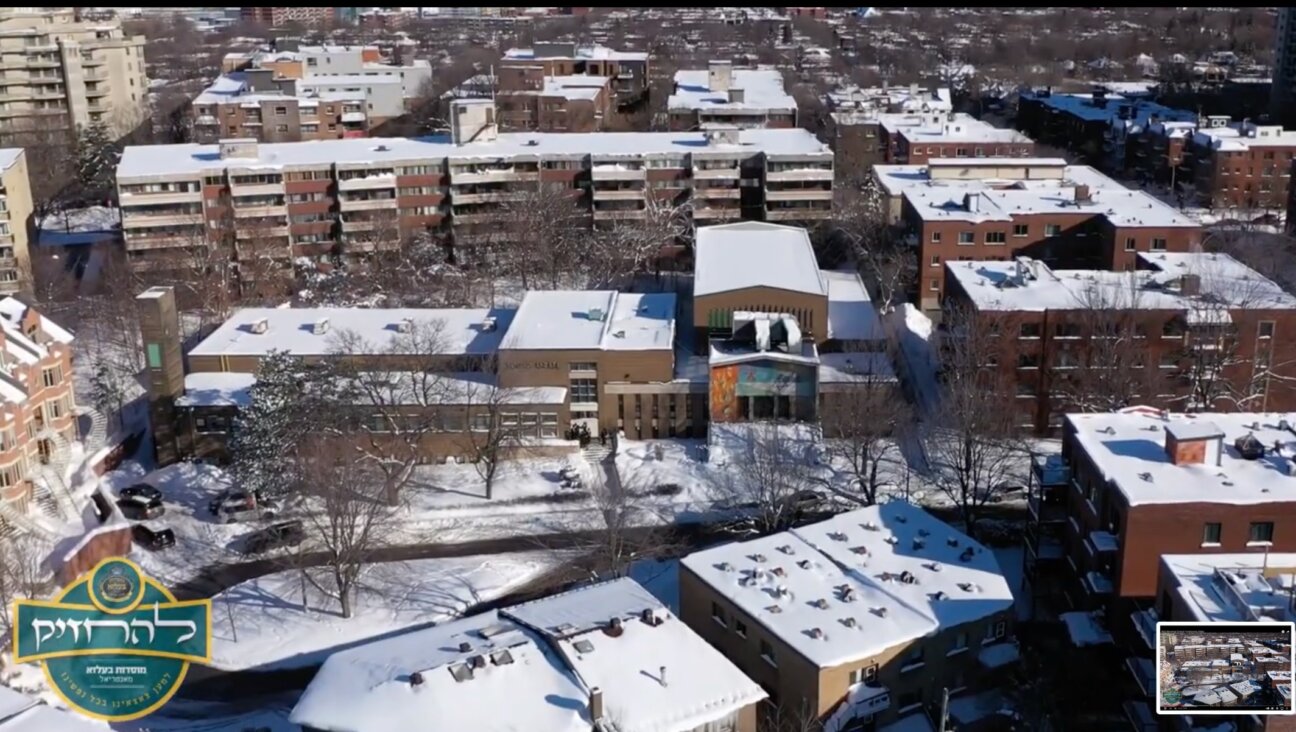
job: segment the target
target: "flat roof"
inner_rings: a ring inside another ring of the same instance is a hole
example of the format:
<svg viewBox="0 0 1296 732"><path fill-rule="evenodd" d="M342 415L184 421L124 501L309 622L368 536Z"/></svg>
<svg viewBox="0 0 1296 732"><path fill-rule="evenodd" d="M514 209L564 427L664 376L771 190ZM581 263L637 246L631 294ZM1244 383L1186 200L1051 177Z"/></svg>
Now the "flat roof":
<svg viewBox="0 0 1296 732"><path fill-rule="evenodd" d="M1269 575L1263 571L1264 559L1252 553L1223 553L1225 554L1165 555L1161 557L1161 571L1167 572L1173 580L1173 586L1194 621L1207 622L1247 622L1259 617L1269 617L1281 621L1290 620L1285 601L1292 587L1291 572L1296 565L1296 553L1269 553L1268 558Z"/></svg>
<svg viewBox="0 0 1296 732"><path fill-rule="evenodd" d="M636 732L682 732L717 721L767 697L765 692L633 580L622 578L369 643L331 655L303 694L289 719L300 725L349 732L401 732L416 728L481 730L485 732L589 732L592 722L588 706L591 688L603 690L605 716ZM485 664L469 670L469 660L482 655ZM409 680L417 672L423 681L415 691ZM607 633L615 618L621 632Z"/></svg>
<svg viewBox="0 0 1296 732"><path fill-rule="evenodd" d="M753 129L740 131L738 144L708 143L704 132L501 133L496 140L454 145L448 135L413 138L359 138L281 143L258 143L256 158L221 158L219 144L138 145L125 147L117 172L118 180L150 176L197 176L227 168L282 169L288 166L327 166L337 164L392 164L404 161L470 158L496 159L517 156L623 155L633 158L656 154L735 153L763 153L775 155L832 155L831 149L805 129Z"/></svg>
<svg viewBox="0 0 1296 732"><path fill-rule="evenodd" d="M524 297L502 346L506 350L595 350L600 349L617 292L604 290L578 291L561 291L528 291Z"/></svg>
<svg viewBox="0 0 1296 732"><path fill-rule="evenodd" d="M1115 226L1123 228L1199 228L1200 224L1177 210L1143 191L1110 186L1089 190L1089 200L1081 203L1076 201L1075 184L1064 180L1051 187L1042 185L983 189L968 191L955 191L947 187L934 186L929 189L915 187L905 190L903 194L919 217L925 221L959 221L973 223L996 221L1010 222L1017 216L1048 214L1065 214L1102 216ZM977 196L975 205L968 205L967 195Z"/></svg>
<svg viewBox="0 0 1296 732"><path fill-rule="evenodd" d="M742 102L730 102L728 91L714 91L709 88L708 69L678 70L674 76L675 92L668 97L667 110L691 110L744 112L768 111L793 112L798 108L795 99L785 91L782 72L775 69L732 69L731 89L742 89L744 98Z"/></svg>
<svg viewBox="0 0 1296 732"><path fill-rule="evenodd" d="M1131 409L1117 414L1070 414L1065 417L1075 431L1077 444L1085 450L1095 468L1121 492L1129 506L1184 503L1210 503L1246 505L1296 501L1296 476L1288 474L1287 466L1296 454L1296 434L1280 425L1283 421L1296 426L1296 414L1252 413L1153 414ZM1165 450L1166 426L1205 422L1225 433L1218 464L1172 464ZM1243 459L1233 442L1251 434L1265 447L1265 456L1255 460ZM1281 454L1273 454L1275 443L1281 447Z"/></svg>
<svg viewBox="0 0 1296 732"><path fill-rule="evenodd" d="M1055 195L1073 198L1076 185L1086 185L1093 191L1105 189L1127 190L1124 186L1090 166L1066 164L1065 160L1058 158L987 157L983 158L935 158L922 165L874 165L874 174L880 185L889 195L898 196L911 191L932 191L931 196L947 195L952 197L957 194L959 202L963 193L1001 189L1052 191ZM977 169L978 168L1027 168L1025 177L980 178L932 177L931 170Z"/></svg>
<svg viewBox="0 0 1296 732"><path fill-rule="evenodd" d="M979 620L1012 607L1013 596L992 552L919 508L903 502L892 502L840 514L826 521L748 541L736 542L694 553L682 559L682 565L818 668L828 668L875 655L943 629Z"/></svg>
<svg viewBox="0 0 1296 732"><path fill-rule="evenodd" d="M808 234L804 228L760 222L740 222L698 228L696 236L694 290L695 297L755 287L767 287L823 296L827 293Z"/></svg>
<svg viewBox="0 0 1296 732"><path fill-rule="evenodd" d="M14 165L24 153L24 148L18 147L13 147L9 148L0 148L0 169L6 170Z"/></svg>
<svg viewBox="0 0 1296 732"><path fill-rule="evenodd" d="M402 335L398 327L407 319L415 324L419 341L432 340L433 331L441 353L487 355L497 350L516 311L509 309L376 309L354 308L244 308L236 311L212 333L189 352L188 356L264 356L272 350L283 350L298 356L326 355L335 352L340 345L339 332L354 332L378 354L390 349ZM264 319L268 325L266 333L253 333L253 324ZM315 334L314 327L323 318L330 323L325 333ZM495 329L487 331L484 324L489 316L495 318Z"/></svg>
<svg viewBox="0 0 1296 732"><path fill-rule="evenodd" d="M504 60L548 60L571 59L597 60L636 61L647 61L649 54L645 52L622 51L599 45L575 48L573 56L558 55L537 57L533 48L511 48L504 52Z"/></svg>
<svg viewBox="0 0 1296 732"><path fill-rule="evenodd" d="M838 271L822 269L821 277L826 286L828 299L828 323L827 338L839 340L881 340L885 338L880 319L858 272L851 270Z"/></svg>
<svg viewBox="0 0 1296 732"><path fill-rule="evenodd" d="M243 72L232 72L218 78L193 100L193 104L203 105L208 104L239 103L254 104L295 99L301 104L308 106L323 101L361 101L365 99L363 92L327 91L312 96L288 94L280 91L252 91L245 81Z"/></svg>
<svg viewBox="0 0 1296 732"><path fill-rule="evenodd" d="M674 293L618 293L601 346L605 350L668 350L673 348L677 297Z"/></svg>
<svg viewBox="0 0 1296 732"><path fill-rule="evenodd" d="M1092 93L1084 94L1043 93L1035 92L1022 95L1027 98L1034 99L1051 108L1088 121L1106 121L1110 124L1121 123L1132 126L1146 126L1154 114L1161 121L1197 121L1197 113L1187 110L1172 108L1144 99L1127 98L1119 94L1107 94L1105 107L1094 106ZM1128 105L1128 120L1121 120L1121 107Z"/></svg>
<svg viewBox="0 0 1296 732"><path fill-rule="evenodd" d="M1042 262L1026 259L1033 268L1034 276L1019 278L1017 261L988 261L946 262L944 266L979 310L1020 311L1075 310L1100 307L1127 309L1184 311L1194 321L1229 318L1229 309L1287 310L1296 308L1296 297L1285 292L1280 286L1228 255L1212 253L1140 253L1139 259L1144 268L1129 273L1101 270L1052 270ZM1199 295L1184 295L1180 288L1183 275L1197 275L1200 279Z"/></svg>

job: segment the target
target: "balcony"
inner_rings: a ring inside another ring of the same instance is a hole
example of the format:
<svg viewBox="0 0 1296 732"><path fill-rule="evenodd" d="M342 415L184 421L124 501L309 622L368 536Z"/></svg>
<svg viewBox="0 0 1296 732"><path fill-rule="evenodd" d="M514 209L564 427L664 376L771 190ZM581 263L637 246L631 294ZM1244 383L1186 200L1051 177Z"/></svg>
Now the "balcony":
<svg viewBox="0 0 1296 732"><path fill-rule="evenodd" d="M618 220L635 220L642 219L647 215L645 211L641 209L621 210L601 210L595 209L593 213L593 217L595 221Z"/></svg>
<svg viewBox="0 0 1296 732"><path fill-rule="evenodd" d="M806 208L804 209L787 209L767 210L765 218L770 221L789 220L796 221L819 220L831 218L832 212L830 208Z"/></svg>
<svg viewBox="0 0 1296 732"><path fill-rule="evenodd" d="M376 174L368 176L339 180L338 185L339 191L351 191L395 188L396 178L394 174Z"/></svg>
<svg viewBox="0 0 1296 732"><path fill-rule="evenodd" d="M693 188L693 194L695 198L720 200L741 198L741 190L737 188L717 187L707 187L703 186Z"/></svg>
<svg viewBox="0 0 1296 732"><path fill-rule="evenodd" d="M797 201L820 200L830 201L834 198L832 190L810 189L801 189L797 190L766 190L766 200L771 201Z"/></svg>
<svg viewBox="0 0 1296 732"><path fill-rule="evenodd" d="M849 687L845 697L832 713L825 727L839 729L844 728L853 720L867 720L887 710L890 706L890 694L887 688L878 684L860 682Z"/></svg>
<svg viewBox="0 0 1296 732"><path fill-rule="evenodd" d="M495 183L529 181L534 181L538 179L538 171L499 170L478 172L460 172L451 170L451 183L456 184L487 183Z"/></svg>
<svg viewBox="0 0 1296 732"><path fill-rule="evenodd" d="M765 176L766 182L789 181L834 181L834 173L833 169L805 168L807 169L789 170L774 172L766 172Z"/></svg>
<svg viewBox="0 0 1296 732"><path fill-rule="evenodd" d="M1098 559L1099 555L1118 551L1119 547L1119 541L1117 537L1110 532L1104 531L1092 531L1085 539L1083 543L1086 552L1092 560Z"/></svg>
<svg viewBox="0 0 1296 732"><path fill-rule="evenodd" d="M1130 729L1134 732L1159 732L1159 726L1149 704L1141 701L1125 701L1122 705L1126 717L1130 724Z"/></svg>
<svg viewBox="0 0 1296 732"><path fill-rule="evenodd" d="M243 196L266 195L282 195L285 191L283 183L277 183L247 184L231 184L231 194L235 197Z"/></svg>
<svg viewBox="0 0 1296 732"><path fill-rule="evenodd" d="M202 201L202 191L189 191L187 192L133 193L121 193L119 199L125 213L130 213L130 206L190 203L197 203Z"/></svg>
<svg viewBox="0 0 1296 732"><path fill-rule="evenodd" d="M741 173L737 166L732 168L696 169L692 170L692 177L697 180L705 180L728 179L736 180L740 178Z"/></svg>
<svg viewBox="0 0 1296 732"><path fill-rule="evenodd" d="M123 218L122 225L124 229L137 229L162 226L176 226L180 225L191 226L198 226L204 224L202 214L189 214L133 215L127 210Z"/></svg>
<svg viewBox="0 0 1296 732"><path fill-rule="evenodd" d="M339 207L342 212L355 211L375 210L396 209L396 198L376 199L339 199Z"/></svg>
<svg viewBox="0 0 1296 732"><path fill-rule="evenodd" d="M261 239L266 239L289 236L289 225L276 225L241 227L237 228L235 233L236 239L246 240Z"/></svg>
<svg viewBox="0 0 1296 732"><path fill-rule="evenodd" d="M591 171L591 179L597 181L603 180L612 181L637 181L644 180L646 176L646 169L630 169L615 165L601 165L595 164Z"/></svg>
<svg viewBox="0 0 1296 732"><path fill-rule="evenodd" d="M528 194L526 191L493 191L478 193L462 193L456 192L452 193L452 204L463 205L481 203L488 203L505 202L525 200Z"/></svg>
<svg viewBox="0 0 1296 732"><path fill-rule="evenodd" d="M1065 557L1064 547L1059 537L1044 535L1034 542L1027 542L1026 548L1036 561L1051 561L1060 560Z"/></svg>
<svg viewBox="0 0 1296 732"><path fill-rule="evenodd" d="M1132 656L1125 659L1125 667L1134 679L1144 696L1150 698L1155 690L1155 671L1153 663L1150 659Z"/></svg>
<svg viewBox="0 0 1296 732"><path fill-rule="evenodd" d="M640 189L608 189L604 190L595 188L593 192L593 200L641 200L644 196L644 190Z"/></svg>
<svg viewBox="0 0 1296 732"><path fill-rule="evenodd" d="M373 221L341 221L342 232L347 233L364 232L371 231L375 228Z"/></svg>
<svg viewBox="0 0 1296 732"><path fill-rule="evenodd" d="M286 205L279 204L277 205L266 205L235 207L233 210L233 214L236 219L251 218L274 217L286 217L288 214Z"/></svg>
<svg viewBox="0 0 1296 732"><path fill-rule="evenodd" d="M1155 649L1156 631L1156 624L1160 619L1155 609L1150 608L1131 613L1131 617L1135 630L1150 651Z"/></svg>
<svg viewBox="0 0 1296 732"><path fill-rule="evenodd" d="M1070 482L1071 478L1070 468L1059 453L1044 455L1036 455L1032 461L1032 469L1036 482L1040 485L1046 487L1063 486Z"/></svg>
<svg viewBox="0 0 1296 732"><path fill-rule="evenodd" d="M181 235L149 236L128 236L126 242L126 251L133 251L167 249L188 246L200 240L203 235L200 231L191 236Z"/></svg>
<svg viewBox="0 0 1296 732"><path fill-rule="evenodd" d="M1066 505L1060 501L1052 501L1032 496L1027 502L1028 510L1032 519L1040 523L1060 523L1067 519Z"/></svg>
<svg viewBox="0 0 1296 732"><path fill-rule="evenodd" d="M1095 596L1099 596L1110 595L1113 591L1113 584L1109 576L1101 572L1095 571L1090 571L1084 575L1081 581L1082 586L1087 594Z"/></svg>

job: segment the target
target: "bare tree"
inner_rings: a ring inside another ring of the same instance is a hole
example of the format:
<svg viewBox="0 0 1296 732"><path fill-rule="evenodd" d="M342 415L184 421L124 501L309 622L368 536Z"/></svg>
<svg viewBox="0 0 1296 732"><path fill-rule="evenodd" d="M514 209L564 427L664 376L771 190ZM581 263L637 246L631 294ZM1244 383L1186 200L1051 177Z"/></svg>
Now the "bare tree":
<svg viewBox="0 0 1296 732"><path fill-rule="evenodd" d="M43 596L53 585L53 579L45 563L51 547L42 539L10 527L10 534L0 534L0 623L5 631L11 630L10 610L14 601L21 599L35 599Z"/></svg>
<svg viewBox="0 0 1296 732"><path fill-rule="evenodd" d="M888 362L885 367L868 367L849 385L824 400L823 427L826 454L835 459L832 463L846 465L850 481L844 486L834 476L816 481L843 498L861 506L870 506L877 503L880 492L893 483L897 472L906 469L898 440L913 428L913 414L900 392L895 377ZM884 359L886 354L875 354Z"/></svg>
<svg viewBox="0 0 1296 732"><path fill-rule="evenodd" d="M761 535L787 529L797 517L796 495L811 485L810 472L804 453L807 446L792 439L774 424L753 424L748 442L734 450L726 450L727 469L721 472L708 489L718 505L748 512L753 530Z"/></svg>
<svg viewBox="0 0 1296 732"><path fill-rule="evenodd" d="M838 200L835 214L836 230L845 243L848 256L855 260L876 294L876 299L883 314L892 310L896 303L904 301L907 293L917 279L918 265L915 249L893 236L892 228L888 222L887 201L883 190L875 177L870 174L859 179L852 185L839 186Z"/></svg>
<svg viewBox="0 0 1296 732"><path fill-rule="evenodd" d="M387 344L377 345L355 331L341 331L336 334L332 348L335 375L343 382L342 395L348 407L363 411L357 448L363 459L375 466L381 475L384 494L388 503L395 505L417 466L427 453L429 439L440 431L450 385L446 372L448 363L445 320L421 320L402 323L404 331L394 334Z"/></svg>
<svg viewBox="0 0 1296 732"><path fill-rule="evenodd" d="M588 208L579 200L583 192L564 184L539 181L534 188L499 194L508 197L499 204L500 220L493 225L487 257L500 273L518 278L524 290L542 285L557 290L585 255L582 245L588 238L590 223Z"/></svg>
<svg viewBox="0 0 1296 732"><path fill-rule="evenodd" d="M636 219L617 219L609 226L600 227L590 238L594 250L581 258L580 265L586 273L586 285L592 287L619 286L676 247L685 246L692 242L695 231L692 216L692 204L683 194L668 198L665 192L671 189L656 189L646 191L642 218Z"/></svg>
<svg viewBox="0 0 1296 732"><path fill-rule="evenodd" d="M936 413L923 437L930 468L928 480L957 506L966 531L973 537L984 507L1002 494L1018 476L1027 450L1018 435L1020 418L1013 400L1004 397L1013 394L1012 385L1001 364L1008 352L999 333L1003 323L996 325L979 318L967 305L952 302L946 308L941 346L944 387Z"/></svg>
<svg viewBox="0 0 1296 732"><path fill-rule="evenodd" d="M364 568L372 561L373 553L390 537L393 515L387 503L382 480L375 480L370 462L349 459L345 451L323 439L314 439L300 451L303 478L300 494L313 510L303 512L303 520L309 541L325 554L326 559L318 571L305 570L303 577L318 591L339 604L342 617L353 617L357 585Z"/></svg>
<svg viewBox="0 0 1296 732"><path fill-rule="evenodd" d="M478 379L464 378L457 387L458 401L462 402L467 415L464 438L471 459L484 483L486 499L491 499L498 470L502 462L525 445L528 429L520 422L517 401L520 392L499 386L492 377ZM484 369L484 373L494 373L494 369Z"/></svg>

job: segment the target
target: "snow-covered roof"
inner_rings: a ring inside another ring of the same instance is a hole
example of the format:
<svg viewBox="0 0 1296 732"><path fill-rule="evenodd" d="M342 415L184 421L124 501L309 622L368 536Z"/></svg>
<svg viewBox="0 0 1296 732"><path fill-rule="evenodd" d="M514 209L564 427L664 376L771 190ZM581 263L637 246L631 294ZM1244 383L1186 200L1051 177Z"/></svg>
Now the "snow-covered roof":
<svg viewBox="0 0 1296 732"><path fill-rule="evenodd" d="M308 106L319 101L363 101L366 97L362 91L352 92L343 91L318 93L309 98L300 94L296 96L279 91L253 91L247 82L245 73L236 71L220 76L193 100L194 105L207 105L234 102L253 104L296 99L301 103ZM298 89L305 91L301 84L310 79L300 79Z"/></svg>
<svg viewBox="0 0 1296 732"><path fill-rule="evenodd" d="M1001 189L1034 190L1048 192L1074 200L1075 185L1086 185L1093 191L1104 189L1126 190L1121 184L1091 167L1082 165L1069 165L1062 158L1018 158L989 157L985 158L935 158L922 165L874 165L874 174L882 188L891 196L899 196L907 192L924 190L943 191L961 201L963 193ZM1017 168L1025 169L1025 177L1004 178L932 176L932 171L963 170L973 171L994 168L1001 171Z"/></svg>
<svg viewBox="0 0 1296 732"><path fill-rule="evenodd" d="M1151 117L1155 115L1162 121L1195 121L1198 116L1196 112L1168 107L1143 99L1130 99L1117 94L1107 94L1105 106L1095 106L1092 94L1042 94L1037 92L1024 94L1025 98L1034 99L1053 109L1087 121L1106 121L1110 124L1123 123L1140 127L1147 125ZM1121 120L1122 106L1128 106L1127 119Z"/></svg>
<svg viewBox="0 0 1296 732"><path fill-rule="evenodd" d="M765 287L824 296L826 291L808 234L803 228L760 222L741 222L699 228L696 234L694 292L695 297L756 287Z"/></svg>
<svg viewBox="0 0 1296 732"><path fill-rule="evenodd" d="M499 96L517 95L522 96L560 96L569 100L596 100L598 96L609 83L610 77L587 75L568 75L564 76L545 76L542 89L526 90L502 90L498 92Z"/></svg>
<svg viewBox="0 0 1296 732"><path fill-rule="evenodd" d="M103 732L104 728L100 724L80 717L70 712L48 706L31 697L0 685L0 732Z"/></svg>
<svg viewBox="0 0 1296 732"><path fill-rule="evenodd" d="M296 724L341 732L401 732L415 728L480 730L484 732L588 732L592 726L589 703L591 689L602 691L605 717L625 732L684 732L723 718L766 697L764 692L632 579L619 579L363 645L329 657L290 715ZM479 655L483 662L474 669L471 660ZM410 683L415 672L422 683Z"/></svg>
<svg viewBox="0 0 1296 732"><path fill-rule="evenodd" d="M1011 222L1018 216L1046 214L1065 214L1103 216L1116 227L1197 228L1200 224L1142 190L1118 188L1090 189L1090 199L1082 203L1076 201L1075 186L1063 184L1054 188L1046 186L991 188L974 191L952 191L946 187L911 188L903 193L917 215L925 221L957 221L975 223L994 221ZM968 195L976 197L973 205L968 205Z"/></svg>
<svg viewBox="0 0 1296 732"><path fill-rule="evenodd" d="M1219 128L1195 128L1194 143L1217 150L1228 151L1244 151L1253 147L1296 147L1296 130L1286 130L1277 125L1259 125L1249 122L1242 122Z"/></svg>
<svg viewBox="0 0 1296 732"><path fill-rule="evenodd" d="M946 122L938 126L918 126L901 128L898 132L913 144L952 142L1031 144L1034 140L1015 130L995 127L986 123L973 120L976 124L966 121Z"/></svg>
<svg viewBox="0 0 1296 732"><path fill-rule="evenodd" d="M1023 311L1076 310L1104 307L1127 309L1184 311L1192 322L1225 321L1230 309L1253 310L1284 310L1296 308L1296 297L1285 292L1280 286L1228 255L1209 253L1140 253L1140 264L1150 268L1129 272L1115 272L1103 270L1052 270L1042 262L1031 260L1034 273L1024 278L1019 275L1016 261L946 262L946 268L979 310ZM1199 294L1184 294L1181 289L1183 275L1197 275L1200 279Z"/></svg>
<svg viewBox="0 0 1296 732"><path fill-rule="evenodd" d="M22 320L26 315L30 307L21 301L11 296L0 298L0 318L15 328L20 328ZM44 336L55 342L66 344L73 343L74 335L44 315L40 315L40 330Z"/></svg>
<svg viewBox="0 0 1296 732"><path fill-rule="evenodd" d="M1292 585L1290 570L1296 567L1296 553L1270 553L1267 558L1268 576L1256 554L1227 553L1223 554L1165 555L1161 557L1162 572L1191 615L1187 620L1203 622L1248 622L1261 618L1285 621L1292 619L1285 602ZM1267 649L1251 651L1256 655L1264 655Z"/></svg>
<svg viewBox="0 0 1296 732"><path fill-rule="evenodd" d="M826 285L828 300L828 338L840 340L880 340L885 338L878 315L858 273L854 271L821 270L821 276Z"/></svg>
<svg viewBox="0 0 1296 732"><path fill-rule="evenodd" d="M501 348L512 350L647 350L671 349L673 343L675 304L675 295L671 293L644 294L609 291L529 291L524 297Z"/></svg>
<svg viewBox="0 0 1296 732"><path fill-rule="evenodd" d="M736 542L692 554L682 559L682 565L818 668L829 668L874 655L941 630L979 620L1010 608L1014 599L992 552L917 507L900 501L844 513L819 523L744 542Z"/></svg>
<svg viewBox="0 0 1296 732"><path fill-rule="evenodd" d="M375 309L353 308L244 308L237 311L190 352L189 356L240 355L264 356L271 350L282 350L298 356L325 355L335 352L339 346L338 334L344 331L353 332L375 349L375 355L387 350L403 336L400 330L402 322L409 321L420 331L417 338L427 341L434 330L438 335L440 353L486 355L496 352L514 314L512 309ZM254 323L265 320L268 327L264 333L254 333ZM329 322L325 331L317 334L315 326L323 319ZM493 329L487 329L488 318L496 319Z"/></svg>
<svg viewBox="0 0 1296 732"><path fill-rule="evenodd" d="M345 85L398 85L403 83L401 76L393 71L392 73L382 74L321 74L304 77L297 80L297 86L299 90L314 90L318 87Z"/></svg>
<svg viewBox="0 0 1296 732"><path fill-rule="evenodd" d="M1079 447L1085 451L1094 467L1123 494L1129 506L1172 503L1213 503L1249 505L1296 500L1296 476L1288 473L1287 466L1296 454L1296 434L1280 425L1281 421L1296 426L1296 414L1244 413L1154 414L1129 409L1121 413L1067 414L1067 419ZM1225 433L1218 464L1174 464L1165 452L1166 426L1186 422L1208 422ZM1238 452L1233 441L1251 434L1265 447L1265 456L1255 460L1244 459ZM1281 455L1272 453L1275 444L1281 445Z"/></svg>
<svg viewBox="0 0 1296 732"><path fill-rule="evenodd" d="M24 153L24 149L20 147L13 147L9 148L0 148L0 170L6 170L15 164Z"/></svg>
<svg viewBox="0 0 1296 732"><path fill-rule="evenodd" d="M1113 642L1112 636L1100 623L1094 612L1090 611L1073 611L1060 614L1059 618L1065 625L1072 643L1075 647L1080 647L1109 644Z"/></svg>
<svg viewBox="0 0 1296 732"><path fill-rule="evenodd" d="M648 155L686 155L696 153L763 153L771 155L832 155L831 150L805 129L754 129L739 131L739 144L708 143L704 132L501 133L497 139L455 145L448 135L413 138L357 138L257 144L257 158L221 158L218 144L196 144L129 146L124 150L117 172L119 181L152 176L198 176L231 168L282 169L286 166L328 166L336 164L387 164L452 159L564 156L598 154L637 157Z"/></svg>
<svg viewBox="0 0 1296 732"><path fill-rule="evenodd" d="M510 48L504 54L504 61L529 60L555 60L564 59L632 61L647 61L649 53L643 52L621 51L599 45L575 48L573 55L536 56L534 48Z"/></svg>
<svg viewBox="0 0 1296 732"><path fill-rule="evenodd" d="M250 403L250 390L256 381L254 373L224 372L197 372L186 374L184 382L185 393L176 400L176 405L184 407L247 407Z"/></svg>
<svg viewBox="0 0 1296 732"><path fill-rule="evenodd" d="M38 700L27 696L5 686L0 685L0 720L9 719L21 712L38 704Z"/></svg>
<svg viewBox="0 0 1296 732"><path fill-rule="evenodd" d="M797 109L796 100L784 90L782 71L774 69L732 69L731 89L742 89L743 102L731 102L729 91L714 91L709 88L708 69L678 70L674 77L675 91L667 100L667 110L695 110L740 113L781 112L791 113Z"/></svg>

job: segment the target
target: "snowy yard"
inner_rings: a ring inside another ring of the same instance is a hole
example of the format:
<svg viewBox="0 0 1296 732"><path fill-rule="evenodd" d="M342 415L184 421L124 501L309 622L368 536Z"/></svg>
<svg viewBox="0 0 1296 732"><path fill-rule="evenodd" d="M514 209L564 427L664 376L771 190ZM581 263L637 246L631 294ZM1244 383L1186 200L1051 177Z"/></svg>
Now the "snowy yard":
<svg viewBox="0 0 1296 732"><path fill-rule="evenodd" d="M419 466L406 489L409 512L415 515L430 511L459 508L471 509L509 504L529 505L544 510L544 499L562 493L560 471L568 464L580 471L583 479L589 481L590 465L579 454L565 457L521 459L500 463L494 480L492 498L486 499L485 483L474 464L452 464Z"/></svg>
<svg viewBox="0 0 1296 732"><path fill-rule="evenodd" d="M456 617L477 604L496 599L532 581L563 560L561 555L540 552L445 559L421 560L371 565L364 570L353 618L342 618L336 603L307 586L308 608L302 607L302 582L300 573L292 569L238 585L216 596L213 601L213 667L229 670L252 668L289 668L317 664L334 651L375 638ZM318 570L317 579L327 586L323 570Z"/></svg>

